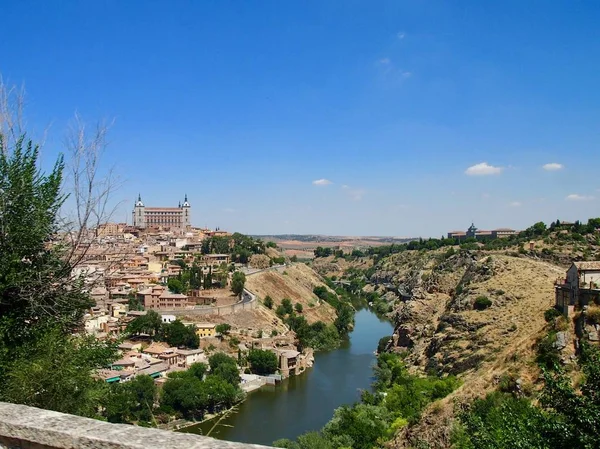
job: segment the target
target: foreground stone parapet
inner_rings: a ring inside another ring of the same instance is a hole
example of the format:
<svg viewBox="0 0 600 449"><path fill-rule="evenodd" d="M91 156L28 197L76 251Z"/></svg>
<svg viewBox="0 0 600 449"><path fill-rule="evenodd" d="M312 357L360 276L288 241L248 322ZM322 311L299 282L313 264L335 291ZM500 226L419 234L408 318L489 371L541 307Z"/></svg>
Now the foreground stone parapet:
<svg viewBox="0 0 600 449"><path fill-rule="evenodd" d="M266 449L266 446L224 441L202 436L134 426L122 424L116 424L25 406L0 402L0 449L145 449Z"/></svg>

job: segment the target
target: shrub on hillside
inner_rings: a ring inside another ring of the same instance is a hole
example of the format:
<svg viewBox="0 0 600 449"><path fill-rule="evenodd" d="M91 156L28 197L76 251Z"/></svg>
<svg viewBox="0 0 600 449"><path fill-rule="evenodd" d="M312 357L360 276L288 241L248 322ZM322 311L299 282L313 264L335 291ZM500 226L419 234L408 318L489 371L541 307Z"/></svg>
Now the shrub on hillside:
<svg viewBox="0 0 600 449"><path fill-rule="evenodd" d="M484 310L488 308L492 305L492 301L487 297L482 295L476 298L473 305L474 309L479 310Z"/></svg>
<svg viewBox="0 0 600 449"><path fill-rule="evenodd" d="M377 352L380 353L384 352L389 342L392 338L391 336L384 336L379 340L377 348Z"/></svg>
<svg viewBox="0 0 600 449"><path fill-rule="evenodd" d="M591 306L587 308L586 317L586 321L590 323L591 324L600 324L600 307L595 306Z"/></svg>
<svg viewBox="0 0 600 449"><path fill-rule="evenodd" d="M558 309L553 308L548 308L544 313L544 318L546 322L550 322L555 321L553 320L562 314L557 310Z"/></svg>

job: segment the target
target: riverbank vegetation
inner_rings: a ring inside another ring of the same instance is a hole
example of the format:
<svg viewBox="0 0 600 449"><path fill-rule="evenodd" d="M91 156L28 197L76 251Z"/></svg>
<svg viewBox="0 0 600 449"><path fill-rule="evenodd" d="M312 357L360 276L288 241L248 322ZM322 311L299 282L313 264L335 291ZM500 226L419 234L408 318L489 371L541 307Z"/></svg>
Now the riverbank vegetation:
<svg viewBox="0 0 600 449"><path fill-rule="evenodd" d="M360 402L351 405L343 406L335 410L333 418L319 431L307 433L298 437L296 441L284 439L273 442L276 447L292 449L335 449L341 447L357 449L369 449L381 445L392 437L397 430L418 420L425 407L432 402L447 396L460 384L452 375L444 378L431 376L425 377L410 374L407 369L400 355L386 353L379 356L374 372L375 379L373 392L364 391Z"/></svg>
<svg viewBox="0 0 600 449"><path fill-rule="evenodd" d="M107 385L102 401L103 416L110 422L135 424L145 426L154 426L174 419L183 418L189 420L198 420L203 418L206 413L217 413L242 400L244 395L239 386L239 376L235 359L220 353L210 357L209 362L210 367L202 363L191 364L188 370L170 373L159 391L152 378L144 375L136 376L132 381Z"/></svg>

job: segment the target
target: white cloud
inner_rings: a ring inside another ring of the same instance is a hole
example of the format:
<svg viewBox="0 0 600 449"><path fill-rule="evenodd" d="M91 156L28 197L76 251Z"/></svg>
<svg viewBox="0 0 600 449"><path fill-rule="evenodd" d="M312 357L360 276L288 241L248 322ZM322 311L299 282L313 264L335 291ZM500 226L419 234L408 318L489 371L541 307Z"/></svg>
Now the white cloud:
<svg viewBox="0 0 600 449"><path fill-rule="evenodd" d="M562 164L558 163L548 163L544 165L543 164L542 168L547 171L557 171L563 169L564 167Z"/></svg>
<svg viewBox="0 0 600 449"><path fill-rule="evenodd" d="M576 194L571 194L566 197L567 202L568 201L589 201L594 199L594 197L593 196L589 196Z"/></svg>
<svg viewBox="0 0 600 449"><path fill-rule="evenodd" d="M360 201L364 196L366 192L364 189L357 188L353 188L347 185L343 185L342 188L352 200L356 201Z"/></svg>
<svg viewBox="0 0 600 449"><path fill-rule="evenodd" d="M509 206L514 207L518 207L522 206L522 203L518 201L514 201L510 203L509 202Z"/></svg>
<svg viewBox="0 0 600 449"><path fill-rule="evenodd" d="M476 164L472 166L467 168L468 169L464 172L468 175L473 176L478 176L495 175L499 174L503 171L503 167L497 167L487 164L487 162L481 162L483 163Z"/></svg>
<svg viewBox="0 0 600 449"><path fill-rule="evenodd" d="M398 32L397 34L397 38L401 40L405 38L406 36L407 35L403 32Z"/></svg>
<svg viewBox="0 0 600 449"><path fill-rule="evenodd" d="M312 183L313 185L320 186L326 186L331 184L333 183L329 180L324 178L316 180L315 179Z"/></svg>
<svg viewBox="0 0 600 449"><path fill-rule="evenodd" d="M492 196L488 193L482 193L481 196L484 199L488 199Z"/></svg>
<svg viewBox="0 0 600 449"><path fill-rule="evenodd" d="M386 58L388 57L384 58L383 58L378 61L380 64L385 65L389 65L391 62L390 58Z"/></svg>
<svg viewBox="0 0 600 449"><path fill-rule="evenodd" d="M407 71L401 71L400 73L403 78L409 78L412 74L411 72Z"/></svg>
<svg viewBox="0 0 600 449"><path fill-rule="evenodd" d="M235 209L231 208L227 207L229 208L224 208L223 211L227 213L231 213L235 212Z"/></svg>

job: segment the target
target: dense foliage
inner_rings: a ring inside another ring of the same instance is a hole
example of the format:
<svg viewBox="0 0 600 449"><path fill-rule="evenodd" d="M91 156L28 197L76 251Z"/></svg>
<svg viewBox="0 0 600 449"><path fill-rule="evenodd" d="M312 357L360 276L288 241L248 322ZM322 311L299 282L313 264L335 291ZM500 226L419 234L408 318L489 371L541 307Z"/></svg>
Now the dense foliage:
<svg viewBox="0 0 600 449"><path fill-rule="evenodd" d="M83 315L93 303L82 280L72 278L73 260L70 246L57 240L60 230L58 212L65 199L61 192L64 163L60 157L51 172L45 175L38 168L38 147L22 136L10 150L0 134L0 380L0 400L19 403L87 416L97 416L104 383L91 376L96 369L107 365L116 358L116 347L101 343L90 337L73 337L72 333L81 327Z"/></svg>
<svg viewBox="0 0 600 449"><path fill-rule="evenodd" d="M233 274L232 278L231 289L234 294L240 297L242 297L241 296L243 292L246 280L246 275L242 272L238 271Z"/></svg>
<svg viewBox="0 0 600 449"><path fill-rule="evenodd" d="M144 315L137 317L127 325L126 332L131 335L148 335L157 340L167 342L170 346L183 347L195 349L199 347L199 338L193 325L187 326L177 319L171 323L163 323L160 315L156 311L150 310Z"/></svg>
<svg viewBox="0 0 600 449"><path fill-rule="evenodd" d="M201 419L206 412L216 412L223 408L229 407L243 398L243 394L239 387L239 377L236 364L234 359L224 354L219 353L212 356L209 360L211 368L209 374L206 374L208 368L205 364L199 363L194 364L186 371L171 373L168 380L163 386L160 398L160 411L170 414L175 413L190 419Z"/></svg>
<svg viewBox="0 0 600 449"><path fill-rule="evenodd" d="M254 254L264 254L266 244L261 240L255 239L237 232L230 236L214 236L204 240L202 246L202 254L209 254L213 253L220 254L230 254L233 262L247 264L250 258Z"/></svg>
<svg viewBox="0 0 600 449"><path fill-rule="evenodd" d="M277 356L274 352L269 350L264 350L256 349L250 351L248 355L248 360L252 373L260 375L268 375L276 372L278 368L278 360Z"/></svg>
<svg viewBox="0 0 600 449"><path fill-rule="evenodd" d="M109 422L118 423L148 423L152 421L153 417L153 409L157 397L158 391L153 379L149 376L145 375L139 375L130 381L122 383L115 383L106 387L107 391L102 400L102 405L104 409L104 415Z"/></svg>
<svg viewBox="0 0 600 449"><path fill-rule="evenodd" d="M346 447L356 449L369 449L380 446L392 436L397 429L417 419L426 405L449 394L459 384L455 378L420 377L409 374L399 355L392 354L381 354L375 369L375 393L363 392L362 401L351 406L343 406L335 410L333 418L318 432L310 432L301 436L295 441L285 439L276 441L274 446L293 449L314 449Z"/></svg>
<svg viewBox="0 0 600 449"><path fill-rule="evenodd" d="M576 388L568 372L550 357L552 350L546 343L552 341L549 337L541 341L539 360L544 371L544 387L537 406L529 399L516 397L510 394L497 392L490 394L484 399L476 400L469 409L461 414L461 425L455 430L454 441L456 449L511 449L516 447L548 449L568 449L575 448L590 449L600 447L600 350L583 343L579 357L579 363L583 376L582 380Z"/></svg>

